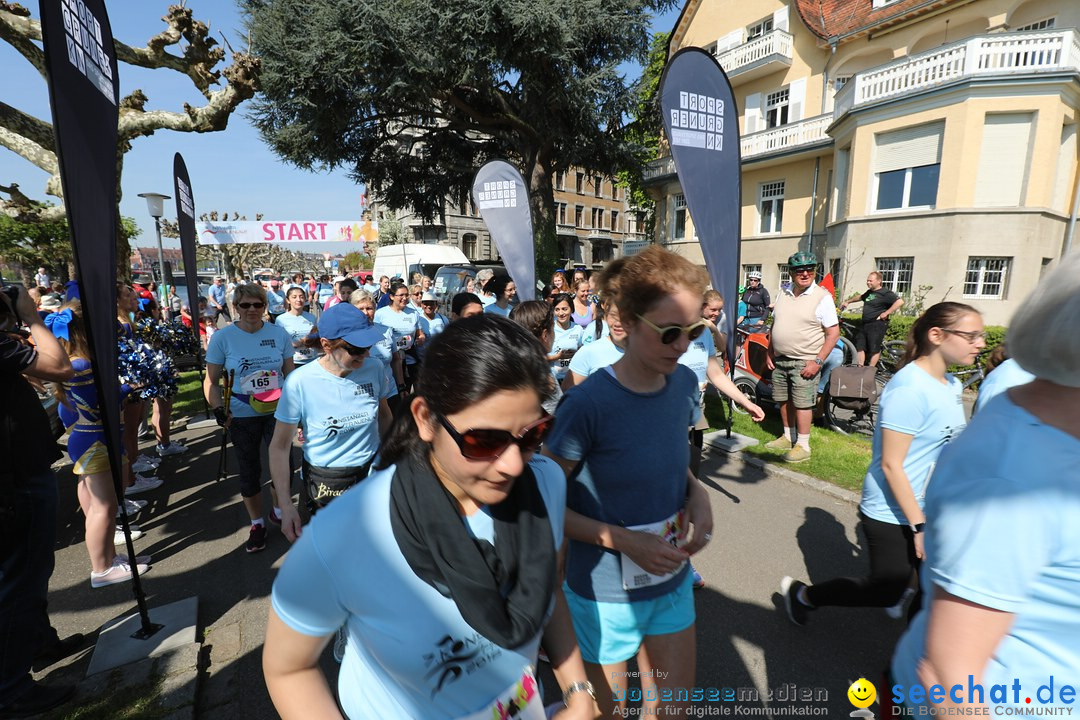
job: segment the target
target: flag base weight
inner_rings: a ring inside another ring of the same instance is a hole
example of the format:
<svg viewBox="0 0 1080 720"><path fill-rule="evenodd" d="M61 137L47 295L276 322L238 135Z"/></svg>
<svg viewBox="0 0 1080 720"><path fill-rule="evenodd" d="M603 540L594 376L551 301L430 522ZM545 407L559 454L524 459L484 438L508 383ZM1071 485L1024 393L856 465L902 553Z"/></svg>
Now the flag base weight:
<svg viewBox="0 0 1080 720"><path fill-rule="evenodd" d="M117 618L106 623L100 630L94 653L87 671L87 677L150 657L156 656L196 641L198 598L194 596L149 610L153 631L150 635L144 636L139 612Z"/></svg>

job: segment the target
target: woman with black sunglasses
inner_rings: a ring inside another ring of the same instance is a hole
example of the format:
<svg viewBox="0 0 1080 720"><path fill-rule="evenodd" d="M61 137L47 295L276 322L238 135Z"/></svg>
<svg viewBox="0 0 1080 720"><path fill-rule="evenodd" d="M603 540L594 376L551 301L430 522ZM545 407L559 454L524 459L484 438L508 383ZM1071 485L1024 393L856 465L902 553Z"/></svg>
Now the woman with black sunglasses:
<svg viewBox="0 0 1080 720"><path fill-rule="evenodd" d="M624 260L615 277L603 277L602 294L617 305L626 340L625 353L613 364L596 371L568 392L558 410L556 426L543 451L559 463L569 478L566 532L571 541L567 556L565 593L589 677L598 689L603 716L625 711L627 661L636 656L638 666L657 671L641 679L646 714L683 716L687 704L662 700L666 691L695 685L695 612L688 559L711 539L712 515L707 492L689 470L690 457L686 431L696 421L698 388L695 373L678 362L690 343L706 330L700 311L706 280L704 272L684 258L654 246Z"/></svg>
<svg viewBox="0 0 1080 720"><path fill-rule="evenodd" d="M562 543L565 482L557 465L534 454L553 423L540 407L550 389L550 371L538 341L524 328L499 316L481 315L452 323L432 341L408 412L396 418L381 450L377 471L318 514L291 550L275 582L263 658L264 677L276 708L282 718L337 717L341 714L319 667L320 654L338 627L345 625L349 637L337 684L341 709L349 718L544 718L544 710L534 672L541 636L567 704L556 718L594 718L596 709L575 642L567 608L557 583L558 552Z"/></svg>
<svg viewBox="0 0 1080 720"><path fill-rule="evenodd" d="M379 446L379 437L388 430L392 415L386 399L396 392L382 362L370 356L369 349L384 339L384 331L370 323L365 313L350 303L339 303L322 314L317 329L317 336L307 339L308 345L321 347L322 357L290 374L286 379L275 414L276 424L269 452L272 482L278 497L283 499L291 497L289 458L297 427L302 427L304 437L302 474L309 509L313 514L354 484L365 478ZM287 500L280 503L282 532L293 543L301 534L301 520L296 508Z"/></svg>
<svg viewBox="0 0 1080 720"><path fill-rule="evenodd" d="M204 395L219 424L227 428L236 453L243 501L252 522L245 550L250 554L266 549L266 534L262 504L262 444L270 442L274 429L274 414L284 379L294 368L292 337L283 327L263 321L267 300L265 291L258 283L238 284L234 291L234 323L213 334L207 348ZM220 378L232 377L230 413L225 411ZM277 496L271 486L274 508L271 518L274 522L281 522Z"/></svg>

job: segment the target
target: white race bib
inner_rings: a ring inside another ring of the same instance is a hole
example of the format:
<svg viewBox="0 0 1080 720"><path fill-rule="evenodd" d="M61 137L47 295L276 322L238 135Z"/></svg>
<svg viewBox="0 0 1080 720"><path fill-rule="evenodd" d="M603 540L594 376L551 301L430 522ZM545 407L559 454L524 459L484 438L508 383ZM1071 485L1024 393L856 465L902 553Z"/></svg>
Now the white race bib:
<svg viewBox="0 0 1080 720"><path fill-rule="evenodd" d="M511 718L515 720L546 720L546 714L532 666L526 666L520 679L500 695L488 708L461 718L460 720L505 720Z"/></svg>
<svg viewBox="0 0 1080 720"><path fill-rule="evenodd" d="M620 555L621 561L623 588L627 590L634 590L659 584L671 579L682 569L682 565L670 574L664 575L653 575L639 566L624 553ZM654 523L625 528L628 530L656 534L675 547L680 547L683 543L677 538L685 526L685 511L681 510L664 520Z"/></svg>
<svg viewBox="0 0 1080 720"><path fill-rule="evenodd" d="M259 370L248 375L240 379L239 384L239 392L250 395L268 392L280 388L280 376L276 371L268 370Z"/></svg>
<svg viewBox="0 0 1080 720"><path fill-rule="evenodd" d="M399 350L403 351L412 347L413 343L413 337L411 334L407 335L400 335L395 332L394 336L396 347Z"/></svg>

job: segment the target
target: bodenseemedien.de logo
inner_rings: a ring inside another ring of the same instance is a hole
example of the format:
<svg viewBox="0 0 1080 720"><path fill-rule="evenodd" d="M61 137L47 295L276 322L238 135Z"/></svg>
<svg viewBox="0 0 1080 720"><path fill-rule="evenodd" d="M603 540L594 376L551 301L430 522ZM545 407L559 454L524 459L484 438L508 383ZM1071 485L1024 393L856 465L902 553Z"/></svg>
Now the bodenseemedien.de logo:
<svg viewBox="0 0 1080 720"><path fill-rule="evenodd" d="M938 684L927 688L921 685L906 686L899 683L891 687L894 716L940 715L1051 716L1072 716L1077 693L1074 685L1064 684L1050 675L1047 681L1033 689L1024 687L1018 678L1014 678L1010 684L995 684L987 688L975 682L973 676L969 674L966 684L957 684L947 687ZM938 707L945 702L954 703L960 707Z"/></svg>

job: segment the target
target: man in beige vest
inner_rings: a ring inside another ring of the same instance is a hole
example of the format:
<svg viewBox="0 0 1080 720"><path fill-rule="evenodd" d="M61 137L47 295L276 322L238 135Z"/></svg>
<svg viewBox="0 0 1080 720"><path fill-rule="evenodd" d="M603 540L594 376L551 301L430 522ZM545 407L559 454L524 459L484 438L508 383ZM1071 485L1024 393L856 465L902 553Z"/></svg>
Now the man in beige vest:
<svg viewBox="0 0 1080 720"><path fill-rule="evenodd" d="M783 293L776 299L767 366L772 370L773 400L780 405L784 429L784 434L765 446L774 449L786 449L785 460L789 462L803 462L811 457L809 438L817 387L822 365L839 338L839 323L833 299L830 293L815 283L817 259L811 252L797 252L789 258L789 270L792 281L791 290ZM793 441L793 429L798 432Z"/></svg>

